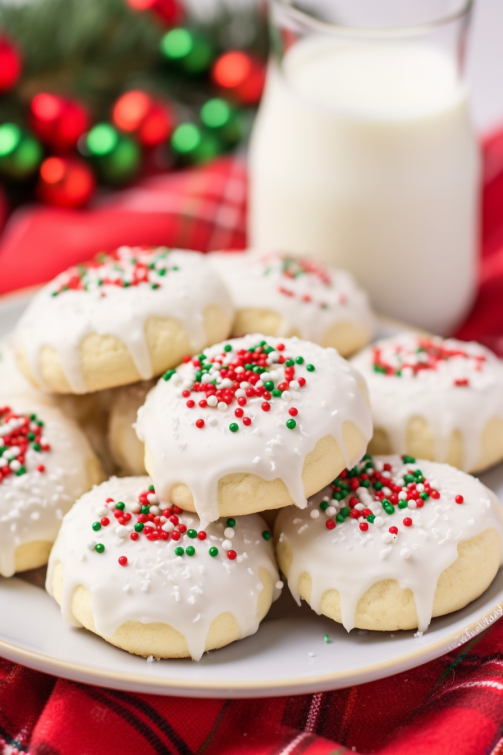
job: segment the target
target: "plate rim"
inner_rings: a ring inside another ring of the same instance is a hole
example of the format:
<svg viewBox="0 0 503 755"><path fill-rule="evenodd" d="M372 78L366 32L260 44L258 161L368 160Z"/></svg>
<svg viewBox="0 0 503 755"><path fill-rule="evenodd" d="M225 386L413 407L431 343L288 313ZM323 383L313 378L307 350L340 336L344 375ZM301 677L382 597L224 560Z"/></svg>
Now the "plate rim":
<svg viewBox="0 0 503 755"><path fill-rule="evenodd" d="M281 696L287 694L306 694L313 690L319 691L357 685L403 672L421 665L465 644L500 619L503 614L503 608L499 602L465 624L463 629L458 628L451 633L422 648L404 653L390 660L384 660L349 671L337 671L326 674L262 681L257 680L241 681L183 679L111 670L56 658L0 638L0 652L7 651L7 657L54 676L63 671L62 678L82 680L86 683L115 688L133 684L138 689L150 689L153 694L171 695L202 692L204 697L220 697L215 692L223 692L235 698L240 698L239 692L250 693L257 697ZM395 669L388 675L389 668Z"/></svg>

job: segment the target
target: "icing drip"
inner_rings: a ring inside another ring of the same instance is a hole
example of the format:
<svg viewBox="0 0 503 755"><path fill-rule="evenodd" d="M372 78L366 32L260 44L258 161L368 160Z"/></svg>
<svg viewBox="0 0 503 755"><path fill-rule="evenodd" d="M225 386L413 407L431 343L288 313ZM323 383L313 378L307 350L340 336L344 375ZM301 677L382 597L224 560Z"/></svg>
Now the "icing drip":
<svg viewBox="0 0 503 755"><path fill-rule="evenodd" d="M450 466L408 457L367 455L357 467L339 476L332 485L311 498L306 509L301 512L288 508L279 513L275 527L277 538L289 545L293 557L288 579L289 588L299 605L298 581L303 572L312 577L311 607L319 614L321 610L321 600L326 591L333 589L340 593L342 623L349 632L354 626L358 601L372 585L382 580L396 580L402 589L410 589L414 595L420 631L425 631L431 620L435 591L439 575L456 560L458 543L472 538L493 527L503 539L503 523L501 506L495 495L476 479Z"/></svg>
<svg viewBox="0 0 503 755"><path fill-rule="evenodd" d="M152 249L120 247L115 254L101 256L93 263L72 268L59 276L37 294L19 322L15 334L16 347L24 353L37 380L43 385L39 362L41 348L46 345L54 348L60 356L68 382L75 393L85 393L85 386L80 357L80 345L84 337L92 333L115 336L126 345L142 379L150 379L153 375L145 333L145 323L151 317L175 319L186 330L194 353L207 344L203 312L210 305L221 307L231 322L233 310L228 293L203 256L197 252L173 251L164 248Z"/></svg>
<svg viewBox="0 0 503 755"><path fill-rule="evenodd" d="M211 622L222 613L232 612L243 638L258 630L258 599L262 586L259 576L261 567L266 568L276 586L278 576L270 534L261 516L252 515L217 522L202 530L198 518L160 501L151 487L147 476L109 480L82 497L65 517L50 558L46 588L51 595L55 565L61 562L64 574L62 610L65 621L78 626L71 610L72 596L80 584L90 590L95 626L100 634L110 638L122 624L128 621L146 623L159 622L171 626L185 637L192 658L199 661L204 651L206 638ZM138 526L142 517L151 523L152 532ZM167 507L178 514L162 516ZM280 590L275 586L274 599L278 598Z"/></svg>
<svg viewBox="0 0 503 755"><path fill-rule="evenodd" d="M213 521L219 517L217 493L219 479L232 472L251 473L268 481L277 478L283 480L294 503L301 508L306 505L302 474L304 460L320 439L329 436L334 437L347 463L354 464L357 458L350 458L341 432L345 422L351 422L367 442L372 432L369 409L363 392L361 376L335 351L295 339L264 338L255 334L210 347L200 356L188 361L176 370L170 370L150 393L138 413L137 434L145 443L153 459L154 480L159 493L168 499L174 484L185 483L192 492L197 513L203 522Z"/></svg>
<svg viewBox="0 0 503 755"><path fill-rule="evenodd" d="M364 374L368 384L375 427L385 429L394 452L405 453L408 422L415 416L422 416L433 430L435 459L445 461L448 455L452 432L458 429L463 439L463 469L468 470L475 468L481 456L481 434L488 421L494 417L503 418L503 365L497 357L486 348L475 342L466 343L453 339L429 338L407 333L400 336L380 341L363 351L352 360L352 364Z"/></svg>
<svg viewBox="0 0 503 755"><path fill-rule="evenodd" d="M63 516L77 498L89 488L90 482L86 464L94 457L85 438L75 425L54 408L34 403L32 399L10 399L11 410L6 413L4 406L0 410L0 572L4 577L13 576L15 569L15 551L21 544L36 541L53 542L59 529Z"/></svg>
<svg viewBox="0 0 503 755"><path fill-rule="evenodd" d="M270 310L281 313L282 321L278 335L284 337L294 332L304 339L321 343L326 332L335 322L346 321L355 322L368 329L370 338L374 329L375 323L366 292L358 287L352 276L346 271L332 269L312 260L291 257L281 253L261 253L253 251L245 253L228 253L210 254L209 259L228 288L237 309L257 309Z"/></svg>

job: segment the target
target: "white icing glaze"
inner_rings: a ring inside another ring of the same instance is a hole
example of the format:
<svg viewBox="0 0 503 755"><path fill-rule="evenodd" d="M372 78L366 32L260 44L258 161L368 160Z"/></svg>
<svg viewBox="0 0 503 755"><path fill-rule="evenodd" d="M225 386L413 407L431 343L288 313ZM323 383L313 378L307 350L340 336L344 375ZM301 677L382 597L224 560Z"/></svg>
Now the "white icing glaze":
<svg viewBox="0 0 503 755"><path fill-rule="evenodd" d="M232 547L238 556L232 561L228 558L225 546L225 519L206 528L207 537L204 541L189 538L186 533L178 541L166 540L149 541L143 533L136 542L130 539L133 520L121 529L126 531L118 535L113 513L109 513L111 523L95 533L91 524L103 516L106 498L124 502L126 512L134 512L139 493L146 490L152 481L147 477L111 478L82 497L65 517L58 537L51 554L47 578L47 590L51 595L54 569L59 562L64 568L62 610L65 620L74 626L79 624L72 615L71 604L75 589L81 584L90 591L95 625L98 632L110 638L124 622L132 621L144 623L159 622L173 627L185 637L192 659L199 660L204 652L206 637L212 621L224 612L232 612L243 638L258 631L258 596L263 587L259 577L260 568L265 568L276 586L278 578L272 542L264 540L261 533L268 529L260 515L250 515L238 518L232 532ZM189 529L201 530L196 514L181 513L178 519ZM175 548L181 546L185 549L191 545L195 548L195 555L176 556ZM95 542L105 545L105 551L99 554L93 549ZM117 560L124 555L128 560L127 566L121 566ZM213 557L208 554L211 547L218 548L218 555ZM274 600L281 591L275 586Z"/></svg>
<svg viewBox="0 0 503 755"><path fill-rule="evenodd" d="M10 397L2 403L2 408L7 405L18 415L35 415L44 422L42 436L51 449L46 452L38 452L30 446L26 454L25 467L27 472L19 476L12 474L0 481L0 573L4 576L12 576L14 572L14 552L19 545L37 540L54 542L63 517L77 498L90 488L90 479L87 463L94 457L85 437L76 425L57 409L37 402L27 397ZM3 445L2 435L5 426L0 416L0 449ZM41 463L46 469L42 472L36 469ZM5 457L4 451L0 456L0 464Z"/></svg>
<svg viewBox="0 0 503 755"><path fill-rule="evenodd" d="M179 322L188 334L193 352L201 350L207 343L203 312L208 305L218 305L232 320L233 310L230 298L223 284L200 253L159 248L151 250L121 247L113 258L108 258L100 266L76 267L60 275L37 294L20 320L15 332L15 344L26 356L30 366L40 385L44 385L39 366L40 351L44 345L53 347L61 358L66 377L74 393L86 393L80 358L80 345L84 337L92 333L115 336L127 346L137 369L143 379L153 378L153 373L145 333L145 324L149 317L172 318ZM79 270L85 271L87 290L80 288ZM131 264L132 258L140 263L134 270ZM126 281L127 287L115 284L116 280ZM70 290L62 290L69 285Z"/></svg>
<svg viewBox="0 0 503 755"><path fill-rule="evenodd" d="M263 376L266 384L271 377L277 386L284 381L285 367L276 361L282 357L304 357L303 365L295 364L295 377L308 382L302 387L295 381L281 397L269 397L270 411L262 411L264 396L246 397L243 419L234 416L239 407L235 397L229 405L219 401L218 406L201 408L198 403L206 394L199 392L182 395L192 384L196 370L192 363L183 364L168 382L161 379L148 396L138 415L137 432L152 455L154 480L159 494L168 499L174 484L184 483L191 489L197 513L204 523L218 519L217 487L219 479L230 473L251 473L269 481L279 477L283 481L294 503L301 508L307 504L301 475L305 458L322 437L334 436L348 466L358 461L350 456L343 437L342 429L345 422L351 422L367 443L372 433L370 411L360 386L364 384L360 375L336 351L294 338L285 340L255 334L228 341L232 346L232 352L224 353L222 343L204 350L208 360L232 361L240 349L247 350L263 341L274 348L267 358L268 372ZM213 366L211 378L217 380L216 388L234 383ZM289 429L285 423L292 420L291 408L297 409L295 429ZM201 429L196 426L197 419L203 419L206 425ZM237 432L230 432L232 422L239 428ZM193 408L188 408L187 400L197 402ZM249 427L243 424L247 417L251 419ZM309 371L305 365L314 365L314 371ZM284 351L274 349L284 343Z"/></svg>
<svg viewBox="0 0 503 755"><path fill-rule="evenodd" d="M36 390L19 369L14 351L9 337L7 337L0 342L0 392L3 397L20 395L31 396L38 400L47 402L50 400L48 396Z"/></svg>
<svg viewBox="0 0 503 755"><path fill-rule="evenodd" d="M336 322L353 322L368 330L370 340L375 324L367 293L357 285L351 274L343 270L336 270L319 262L301 258L295 258L276 252L267 253L255 251L238 253L212 253L208 257L221 279L225 282L232 297L236 309L258 309L275 311L281 315L282 320L278 336L284 337L295 331L303 339L321 343L326 332Z"/></svg>
<svg viewBox="0 0 503 755"><path fill-rule="evenodd" d="M495 495L478 480L448 465L423 460L405 464L396 456L375 456L373 460L376 469L389 462L392 466L391 478L398 481L410 469L419 469L441 495L438 499L429 498L422 507L400 509L394 505L394 514L388 516L380 503L364 488L359 488L356 495L377 517L365 532L361 530L358 521L349 517L330 531L326 526L327 512L334 519L334 512L320 509L319 504L325 500L337 511L348 506L349 497L340 501L330 500L331 488L327 488L310 499L307 509L300 512L290 507L279 512L275 526L276 537L290 546L293 557L287 584L299 604L298 581L302 573L309 573L312 579L311 607L320 614L321 599L326 591L333 589L340 593L342 624L349 631L354 627L357 602L374 583L388 579L396 580L402 589L410 589L415 597L419 631L425 631L430 623L436 586L440 574L456 560L458 543L472 538L491 528L495 528L503 540L502 507ZM398 534L391 535L389 526L397 526ZM407 516L413 521L410 527L402 523ZM461 494L465 501L459 505L454 499ZM312 512L319 512L320 516L313 519Z"/></svg>
<svg viewBox="0 0 503 755"><path fill-rule="evenodd" d="M503 419L503 364L490 350L475 342L464 342L452 339L431 338L408 333L380 341L364 350L350 361L365 376L369 389L374 425L387 431L393 453L406 454L406 439L408 422L415 416L422 416L433 429L436 461L447 460L452 431L459 430L463 440L463 469L467 471L476 467L481 455L481 434L488 421L495 416ZM430 368L423 368L428 364L430 347L421 353L416 350L423 344L431 344L432 348L463 353L432 361ZM376 372L373 366L376 359L386 367L391 374ZM394 374L396 370L401 370L401 377Z"/></svg>

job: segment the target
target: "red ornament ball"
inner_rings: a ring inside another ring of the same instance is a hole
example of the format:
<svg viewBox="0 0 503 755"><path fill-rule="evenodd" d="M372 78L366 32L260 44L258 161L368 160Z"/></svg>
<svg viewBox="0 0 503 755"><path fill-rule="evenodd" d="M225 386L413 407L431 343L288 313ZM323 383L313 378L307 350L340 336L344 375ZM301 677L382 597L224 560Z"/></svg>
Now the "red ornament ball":
<svg viewBox="0 0 503 755"><path fill-rule="evenodd" d="M175 117L173 111L164 103L154 99L141 90L132 90L119 97L112 108L112 119L115 126L121 130L135 135L140 143L146 147L154 147L168 140L175 127Z"/></svg>
<svg viewBox="0 0 503 755"><path fill-rule="evenodd" d="M38 195L41 199L49 204L61 207L74 208L82 206L90 200L94 193L96 185L94 175L85 161L74 157L50 157L44 160L40 168L39 181L37 189Z"/></svg>
<svg viewBox="0 0 503 755"><path fill-rule="evenodd" d="M212 67L211 74L212 80L222 93L245 105L254 105L259 102L264 88L266 70L263 60L242 51L236 50L227 52L219 56Z"/></svg>
<svg viewBox="0 0 503 755"><path fill-rule="evenodd" d="M169 26L176 24L182 20L184 16L183 9L177 0L127 0L128 5L135 10L142 11L151 11L161 20Z"/></svg>
<svg viewBox="0 0 503 755"><path fill-rule="evenodd" d="M0 37L0 92L7 92L16 84L20 76L22 68L21 59L20 55L16 47L11 41L4 37Z"/></svg>
<svg viewBox="0 0 503 755"><path fill-rule="evenodd" d="M79 139L89 127L89 117L86 108L80 103L75 100L44 92L36 95L31 101L29 118L31 127L41 141L57 151L63 152L75 147Z"/></svg>

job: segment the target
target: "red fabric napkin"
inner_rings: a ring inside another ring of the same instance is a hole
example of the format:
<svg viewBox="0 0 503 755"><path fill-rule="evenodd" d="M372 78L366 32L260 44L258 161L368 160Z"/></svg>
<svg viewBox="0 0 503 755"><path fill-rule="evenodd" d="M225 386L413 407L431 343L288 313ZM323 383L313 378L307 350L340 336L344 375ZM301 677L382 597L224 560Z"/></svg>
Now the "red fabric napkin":
<svg viewBox="0 0 503 755"><path fill-rule="evenodd" d="M0 659L0 750L1 754L60 755L258 755L340 755L351 752L385 755L503 755L503 622L498 622L463 646L437 660L388 679L330 693L271 699L234 701L192 699L130 694L57 679ZM200 170L148 179L133 188L102 199L87 211L65 211L40 207L18 210L10 219L0 241L0 293L42 282L69 265L120 244L163 244L204 250L245 247L246 174L243 163L224 158ZM484 143L485 171L480 289L473 311L459 331L460 337L481 339L503 354L503 131Z"/></svg>

